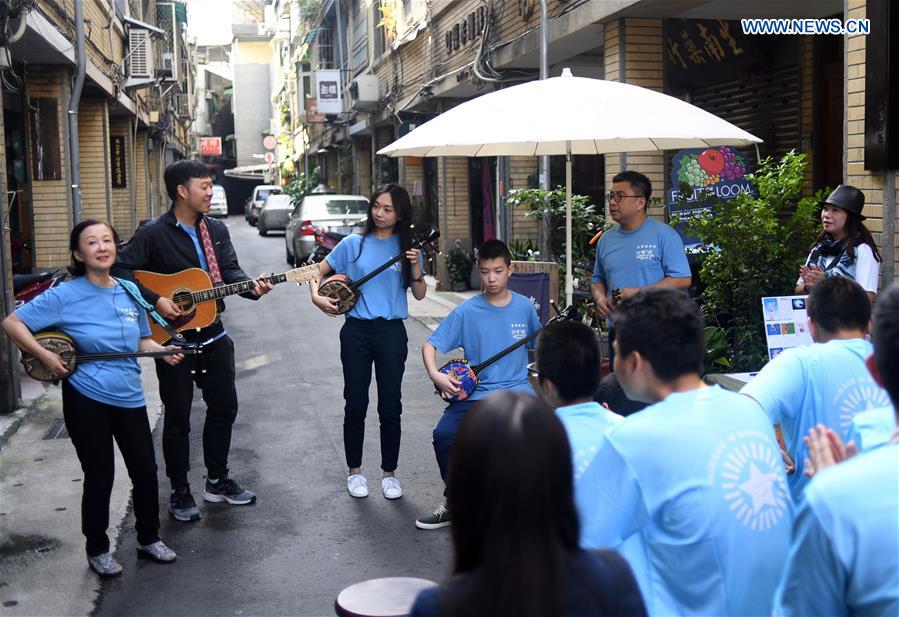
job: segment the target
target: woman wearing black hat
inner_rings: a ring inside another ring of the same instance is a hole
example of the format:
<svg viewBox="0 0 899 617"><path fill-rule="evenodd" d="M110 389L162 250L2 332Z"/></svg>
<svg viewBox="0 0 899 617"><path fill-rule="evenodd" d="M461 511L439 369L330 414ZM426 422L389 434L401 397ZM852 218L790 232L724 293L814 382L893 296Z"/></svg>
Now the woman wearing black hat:
<svg viewBox="0 0 899 617"><path fill-rule="evenodd" d="M819 282L825 278L836 276L842 276L854 279L865 289L872 301L877 292L881 257L870 232L862 222L866 218L861 214L864 204L864 194L854 186L840 185L820 204L823 228L811 249L810 254L804 265L800 267L800 277L797 282L795 294L807 294Z"/></svg>

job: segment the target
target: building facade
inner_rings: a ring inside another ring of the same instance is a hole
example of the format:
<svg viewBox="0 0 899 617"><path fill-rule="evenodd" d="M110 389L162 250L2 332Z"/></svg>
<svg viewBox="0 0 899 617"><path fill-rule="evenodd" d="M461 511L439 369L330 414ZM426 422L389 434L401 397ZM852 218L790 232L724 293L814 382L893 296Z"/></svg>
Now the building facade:
<svg viewBox="0 0 899 617"><path fill-rule="evenodd" d="M111 221L123 239L128 239L141 220L157 215L169 206L161 178L165 164L190 155L195 144L190 131L194 102L194 50L186 35L186 6L181 2L159 2L152 0L86 0L75 3L39 0L31 10L12 12L2 29L15 34L0 45L2 89L3 156L6 164L0 167L0 184L7 197L2 224L4 230L2 287L4 302L2 317L13 309L12 273L27 273L63 267L69 263L68 236L77 219L96 218ZM14 348L3 338L1 389L4 410L12 409L15 401ZM78 93L78 30L84 31L84 85ZM5 1L7 8L15 9L20 3Z"/></svg>

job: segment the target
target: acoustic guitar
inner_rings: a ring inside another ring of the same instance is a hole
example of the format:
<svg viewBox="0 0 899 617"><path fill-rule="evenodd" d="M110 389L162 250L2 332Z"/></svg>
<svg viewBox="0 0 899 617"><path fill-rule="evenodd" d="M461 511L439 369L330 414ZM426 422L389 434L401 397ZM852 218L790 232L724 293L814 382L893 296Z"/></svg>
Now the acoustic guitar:
<svg viewBox="0 0 899 617"><path fill-rule="evenodd" d="M478 374L486 368L536 338L546 325L558 321L579 319L580 315L575 307L571 306L559 312L554 302L551 302L552 307L559 313L554 317L548 320L546 324L529 335L484 361L476 365L471 365L467 359L453 359L437 369L442 373L454 378L459 382L460 393L445 400L456 401L466 400L477 388L479 382ZM435 388L437 394L441 394L439 389Z"/></svg>
<svg viewBox="0 0 899 617"><path fill-rule="evenodd" d="M201 329L214 323L219 313L217 301L231 295L245 293L253 290L256 279L218 286L214 286L208 272L199 268L190 268L174 274L161 274L153 272L136 270L133 275L145 287L159 295L170 298L183 311L179 317L168 321L173 328L179 332L190 329ZM298 284L320 278L320 264L313 264L291 270L284 273L258 279L273 285L286 282L294 282ZM172 337L161 325L151 321L151 339L162 345Z"/></svg>
<svg viewBox="0 0 899 617"><path fill-rule="evenodd" d="M144 357L163 357L177 354L190 355L202 353L199 347L186 347L175 350L168 350L148 352L118 352L83 354L78 354L73 339L64 333L56 331L46 331L35 334L35 338L42 347L58 355L69 369L68 375L72 374L78 365L82 362ZM57 382L60 378L49 371L40 360L30 353L22 351L21 362L26 373L34 379L46 382Z"/></svg>
<svg viewBox="0 0 899 617"><path fill-rule="evenodd" d="M344 274L335 274L330 276L322 282L318 294L337 301L337 314L344 314L354 307L361 295L359 287L399 261L405 258L405 252L402 252L363 277L357 281L352 281ZM440 231L432 227L424 238L412 240L412 248L420 249L426 244L436 241L440 235Z"/></svg>

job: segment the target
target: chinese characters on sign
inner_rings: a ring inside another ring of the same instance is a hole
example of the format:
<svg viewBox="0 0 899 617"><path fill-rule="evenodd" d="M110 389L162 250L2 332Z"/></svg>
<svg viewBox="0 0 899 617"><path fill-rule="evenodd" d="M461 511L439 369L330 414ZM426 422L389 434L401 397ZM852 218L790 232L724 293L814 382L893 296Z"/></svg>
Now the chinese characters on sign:
<svg viewBox="0 0 899 617"><path fill-rule="evenodd" d="M316 74L317 110L319 113L330 114L339 114L342 110L340 80L340 74L339 70L318 70Z"/></svg>
<svg viewBox="0 0 899 617"><path fill-rule="evenodd" d="M482 6L470 13L461 21L450 26L444 34L446 51L448 55L470 42L481 36L488 16L488 7Z"/></svg>
<svg viewBox="0 0 899 617"><path fill-rule="evenodd" d="M112 188L127 188L125 145L125 136L110 136L110 158L112 182Z"/></svg>
<svg viewBox="0 0 899 617"><path fill-rule="evenodd" d="M221 156L222 152L222 141L220 137L203 137L200 141L200 155L212 157L217 156Z"/></svg>
<svg viewBox="0 0 899 617"><path fill-rule="evenodd" d="M663 50L666 65L668 90L674 93L683 92L729 80L738 79L740 75L762 72L774 66L780 66L787 62L797 62L798 58L791 53L793 43L786 37L744 35L739 22L720 19L708 20L665 19L663 28L664 40Z"/></svg>

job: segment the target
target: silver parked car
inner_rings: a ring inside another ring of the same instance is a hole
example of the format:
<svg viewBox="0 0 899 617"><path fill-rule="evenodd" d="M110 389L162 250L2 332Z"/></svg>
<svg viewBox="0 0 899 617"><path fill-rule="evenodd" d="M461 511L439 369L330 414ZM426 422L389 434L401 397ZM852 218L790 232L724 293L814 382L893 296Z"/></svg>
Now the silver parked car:
<svg viewBox="0 0 899 617"><path fill-rule="evenodd" d="M257 225L258 216L266 198L272 194L281 194L282 190L280 186L274 185L259 185L254 188L250 198L245 205L245 219L252 225Z"/></svg>
<svg viewBox="0 0 899 617"><path fill-rule="evenodd" d="M289 220L292 207L291 196L283 194L270 194L265 200L261 209L258 215L257 226L259 235L266 236L269 231L276 230L284 230Z"/></svg>
<svg viewBox="0 0 899 617"><path fill-rule="evenodd" d="M331 231L344 236L356 232L366 219L370 200L364 197L355 195L313 194L306 196L290 215L290 219L285 230L286 260L291 264L304 262L314 250L316 227L322 231Z"/></svg>
<svg viewBox="0 0 899 617"><path fill-rule="evenodd" d="M217 217L228 217L228 204L225 189L220 185L213 185L212 189L213 191L209 215Z"/></svg>

